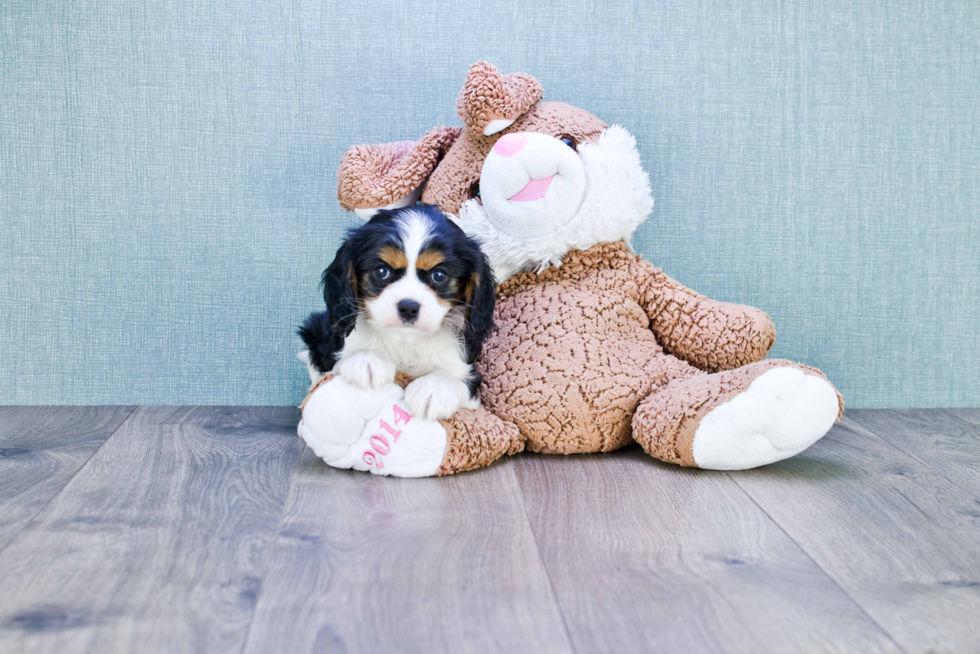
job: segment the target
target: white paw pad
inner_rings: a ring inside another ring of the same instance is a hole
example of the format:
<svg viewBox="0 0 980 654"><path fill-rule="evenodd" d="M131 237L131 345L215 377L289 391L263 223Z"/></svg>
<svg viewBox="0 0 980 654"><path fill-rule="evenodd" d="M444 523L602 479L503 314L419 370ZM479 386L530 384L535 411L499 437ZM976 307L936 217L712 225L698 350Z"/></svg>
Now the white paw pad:
<svg viewBox="0 0 980 654"><path fill-rule="evenodd" d="M797 368L783 367L769 370L754 380L745 391L712 410L702 419L694 436L692 450L694 461L700 468L723 470L749 469L788 458L801 452L827 433L836 420L839 410L838 397L831 384L821 377L806 374Z"/></svg>
<svg viewBox="0 0 980 654"><path fill-rule="evenodd" d="M380 390L365 390L349 384L340 377L336 377L317 389L306 403L298 429L298 434L321 459L330 460L344 456L361 435L369 421L373 420L385 406L402 399L404 390L392 383Z"/></svg>
<svg viewBox="0 0 980 654"><path fill-rule="evenodd" d="M339 370L340 376L348 383L362 389L380 389L393 382L396 374L396 368L393 362L381 355L371 351L363 351L354 354L340 363Z"/></svg>
<svg viewBox="0 0 980 654"><path fill-rule="evenodd" d="M404 477L425 477L434 475L442 465L447 447L447 433L439 422L423 419L409 413L401 401L386 407L376 419L369 422L359 438L350 448L346 456L328 463L334 467L368 471L374 474Z"/></svg>
<svg viewBox="0 0 980 654"><path fill-rule="evenodd" d="M448 436L440 423L416 417L408 411L403 399L404 391L393 383L378 391L357 389L338 377L318 389L308 401L298 428L298 433L318 457L332 467L368 471L374 474L413 477L431 476L437 472L444 459Z"/></svg>

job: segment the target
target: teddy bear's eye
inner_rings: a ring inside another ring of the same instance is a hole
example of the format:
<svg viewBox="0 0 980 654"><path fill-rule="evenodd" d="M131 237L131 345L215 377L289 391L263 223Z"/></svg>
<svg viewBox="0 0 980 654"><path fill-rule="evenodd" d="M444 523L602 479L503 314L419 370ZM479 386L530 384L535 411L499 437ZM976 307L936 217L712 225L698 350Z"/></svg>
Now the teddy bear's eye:
<svg viewBox="0 0 980 654"><path fill-rule="evenodd" d="M577 145L574 139L566 135L559 138L564 144L573 149L577 151Z"/></svg>

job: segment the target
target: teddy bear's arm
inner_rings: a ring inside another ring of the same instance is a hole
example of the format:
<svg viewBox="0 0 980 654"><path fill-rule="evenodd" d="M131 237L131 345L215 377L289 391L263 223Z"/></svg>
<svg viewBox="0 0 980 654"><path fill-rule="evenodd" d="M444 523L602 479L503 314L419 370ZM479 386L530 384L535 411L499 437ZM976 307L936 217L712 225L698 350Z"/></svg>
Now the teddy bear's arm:
<svg viewBox="0 0 980 654"><path fill-rule="evenodd" d="M677 282L649 263L638 258L633 271L640 288L640 301L651 322L651 328L661 345L670 353L705 371L714 372L732 369L764 359L775 341L775 328L768 315L753 307L711 300Z"/></svg>

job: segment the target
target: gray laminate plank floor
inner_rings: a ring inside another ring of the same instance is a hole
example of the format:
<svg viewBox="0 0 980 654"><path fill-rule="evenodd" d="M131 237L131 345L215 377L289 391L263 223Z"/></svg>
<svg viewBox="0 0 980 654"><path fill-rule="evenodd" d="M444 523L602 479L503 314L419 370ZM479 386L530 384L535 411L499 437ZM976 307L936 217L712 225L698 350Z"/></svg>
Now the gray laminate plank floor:
<svg viewBox="0 0 980 654"><path fill-rule="evenodd" d="M723 472L686 469L657 462L636 447L610 454L569 457L527 455L515 462L530 520L577 652L726 652L900 652L895 643Z"/></svg>
<svg viewBox="0 0 980 654"><path fill-rule="evenodd" d="M0 552L21 532L24 527L65 485L133 411L135 407L12 407L0 407Z"/></svg>
<svg viewBox="0 0 980 654"><path fill-rule="evenodd" d="M872 410L848 412L848 418L858 425L879 436L909 456L926 464L936 472L974 495L980 495L980 410L920 409L916 410Z"/></svg>
<svg viewBox="0 0 980 654"><path fill-rule="evenodd" d="M797 457L762 469L732 474L733 478L802 549L908 652L980 652L980 493L963 488L921 461L920 457L937 463L936 455L917 450L915 458L893 443L910 443L884 428L881 420L873 421L877 434L860 425L855 412L848 412L826 437Z"/></svg>
<svg viewBox="0 0 980 654"><path fill-rule="evenodd" d="M281 652L571 652L567 636L522 504L512 461L481 470L445 478L413 479L382 478L358 472L329 469L307 449L284 517L274 559L260 597L246 652L269 652L271 643Z"/></svg>
<svg viewBox="0 0 980 654"><path fill-rule="evenodd" d="M848 412L831 434L801 456L763 469L737 473L685 470L653 462L635 447L605 455L566 457L521 455L482 470L447 478L415 480L388 479L326 468L295 438L295 408L9 408L0 408L0 652L11 652L579 652L980 652L980 410Z"/></svg>
<svg viewBox="0 0 980 654"><path fill-rule="evenodd" d="M52 652L240 652L258 592L270 560L280 518L303 447L295 436L296 409L277 408L237 409L144 407L137 410L0 556L0 651L6 654Z"/></svg>

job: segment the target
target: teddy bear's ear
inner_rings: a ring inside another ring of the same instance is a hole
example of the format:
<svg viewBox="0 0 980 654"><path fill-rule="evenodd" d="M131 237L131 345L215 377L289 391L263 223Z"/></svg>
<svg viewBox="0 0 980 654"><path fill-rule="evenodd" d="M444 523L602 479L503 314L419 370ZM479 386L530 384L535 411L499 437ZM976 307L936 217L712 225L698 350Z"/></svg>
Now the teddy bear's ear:
<svg viewBox="0 0 980 654"><path fill-rule="evenodd" d="M381 144L352 146L343 156L338 172L338 198L342 207L366 220L380 209L391 209L412 205L420 197L423 185L440 160L464 130L458 127L441 127L428 131L419 141L405 141Z"/></svg>
<svg viewBox="0 0 980 654"><path fill-rule="evenodd" d="M479 62L470 66L463 88L457 99L458 114L469 129L485 135L491 135L504 129L532 107L543 96L543 88L535 78L523 73L500 74L497 68L486 62Z"/></svg>

